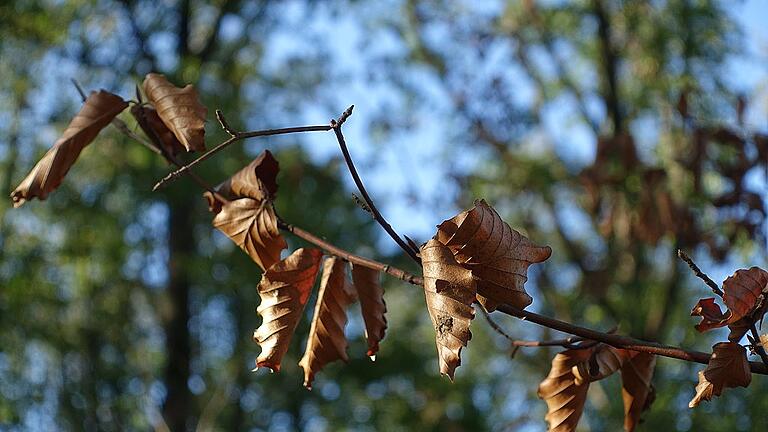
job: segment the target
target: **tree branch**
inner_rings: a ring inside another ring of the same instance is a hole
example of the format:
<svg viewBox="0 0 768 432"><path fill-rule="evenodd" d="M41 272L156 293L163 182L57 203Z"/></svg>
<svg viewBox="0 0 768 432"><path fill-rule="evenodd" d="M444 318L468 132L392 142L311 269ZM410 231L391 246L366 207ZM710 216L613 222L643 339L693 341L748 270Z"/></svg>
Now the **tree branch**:
<svg viewBox="0 0 768 432"><path fill-rule="evenodd" d="M678 347L666 345L654 342L644 341L627 336L616 335L611 332L602 332L579 326L529 311L516 308L508 304L502 304L497 308L499 312L552 329L579 337L585 340L601 342L614 347L692 362L703 364L708 364L711 357L710 353L688 350ZM414 285L423 285L422 278L395 267L359 256L335 246L305 231L287 224L281 221L279 225L281 229L291 232L333 255L338 256L360 266L383 272ZM768 375L768 366L762 363L749 361L752 373L764 375ZM522 341L517 344L523 346L543 346L564 345L552 343L543 344L535 341ZM504 333L511 340L515 340Z"/></svg>
<svg viewBox="0 0 768 432"><path fill-rule="evenodd" d="M606 109L612 122L614 137L623 131L623 117L619 100L619 96L617 62L617 57L611 42L611 31L609 17L602 0L593 0L593 10L598 23L598 36L602 58L604 94Z"/></svg>
<svg viewBox="0 0 768 432"><path fill-rule="evenodd" d="M338 120L331 120L331 124L338 142L345 161L352 177L363 199L371 211L374 218L401 249L407 253L417 264L421 265L421 259L417 256L417 251L408 245L390 225L379 211L368 193L359 175L349 152L345 139L341 130L342 125L352 113L354 106L353 104L340 116Z"/></svg>
<svg viewBox="0 0 768 432"><path fill-rule="evenodd" d="M333 128L329 125L319 125L295 127L261 130L245 132L238 132L231 128L220 110L216 110L216 115L222 127L231 137L187 164L180 166L178 169L168 174L154 185L153 191L155 191L176 179L190 169L200 163L206 160L233 143L249 138L305 132L327 131Z"/></svg>
<svg viewBox="0 0 768 432"><path fill-rule="evenodd" d="M331 254L339 257L347 261L360 266L379 271L414 285L422 285L423 281L421 277L409 273L405 271L374 260L358 256L336 246L300 228L287 223L278 219L278 228L291 233L309 242Z"/></svg>
<svg viewBox="0 0 768 432"><path fill-rule="evenodd" d="M696 277L700 278L705 284L711 288L714 293L720 297L723 297L724 292L722 290L711 278L700 270L700 269L686 253L679 249L678 248L677 254L679 258L688 264L688 265L694 273Z"/></svg>

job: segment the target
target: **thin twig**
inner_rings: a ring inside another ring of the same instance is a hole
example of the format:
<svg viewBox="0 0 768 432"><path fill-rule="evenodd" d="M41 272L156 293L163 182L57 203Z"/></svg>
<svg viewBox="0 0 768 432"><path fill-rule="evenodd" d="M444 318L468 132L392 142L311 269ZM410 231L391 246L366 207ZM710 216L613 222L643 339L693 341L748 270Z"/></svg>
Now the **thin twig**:
<svg viewBox="0 0 768 432"><path fill-rule="evenodd" d="M223 149L236 142L249 138L278 135L306 132L328 131L333 128L329 125L319 125L295 127L261 130L245 132L238 132L231 128L221 112L217 110L216 115L222 127L231 137L189 163L181 166L176 170L170 173L154 185L153 192L174 180L193 167L211 157Z"/></svg>
<svg viewBox="0 0 768 432"><path fill-rule="evenodd" d="M755 341L753 344L753 349L758 355L761 359L764 364L768 365L768 354L765 350L761 343L760 335L758 333L755 324L753 323L750 328L750 332L752 337Z"/></svg>
<svg viewBox="0 0 768 432"><path fill-rule="evenodd" d="M404 251L419 265L421 261L417 254L417 251L413 250L399 235L386 220L379 211L368 193L359 175L351 157L344 137L341 128L346 119L351 115L354 105L352 105L340 116L338 120L331 120L331 125L333 129L345 161L352 177L363 199L371 211L374 218L397 244Z"/></svg>
<svg viewBox="0 0 768 432"><path fill-rule="evenodd" d="M374 260L358 256L335 246L316 236L300 228L287 223L278 219L278 227L283 230L291 233L319 247L329 253L357 265L382 272L399 279L414 285L423 285L422 278L386 264L378 262Z"/></svg>
<svg viewBox="0 0 768 432"><path fill-rule="evenodd" d="M83 89L80 85L78 81L73 78L69 78L74 86L75 86L77 90L80 95L83 102L87 99L87 95L85 93Z"/></svg>
<svg viewBox="0 0 768 432"><path fill-rule="evenodd" d="M516 339L507 333L490 315L482 306L478 306L478 308L484 316L492 329L509 341L512 347L536 347L559 346L569 349L585 349L593 346L597 342L589 341L591 343L576 345L576 343L584 341L584 339L580 337L571 337L563 339L549 340L540 341L522 340Z"/></svg>
<svg viewBox="0 0 768 432"><path fill-rule="evenodd" d="M700 269L686 253L679 249L677 252L679 258L688 264L688 265L697 277L704 281L712 290L718 296L722 297L724 293L714 281L707 275L700 270Z"/></svg>

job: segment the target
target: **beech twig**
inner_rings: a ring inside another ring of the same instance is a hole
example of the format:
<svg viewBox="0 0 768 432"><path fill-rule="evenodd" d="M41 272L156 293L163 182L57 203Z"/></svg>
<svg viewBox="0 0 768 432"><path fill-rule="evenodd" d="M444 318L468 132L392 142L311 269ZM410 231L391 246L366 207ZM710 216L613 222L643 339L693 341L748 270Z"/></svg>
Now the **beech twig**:
<svg viewBox="0 0 768 432"><path fill-rule="evenodd" d="M705 284L709 286L716 295L722 297L724 293L718 285L707 275L700 270L700 269L686 253L678 249L677 254L680 259L687 263L690 268L694 273L696 277L700 278Z"/></svg>
<svg viewBox="0 0 768 432"><path fill-rule="evenodd" d="M602 342L610 346L703 364L708 364L711 354L698 351L693 351L654 342L644 341L627 336L623 336L590 329L525 310L519 309L507 304L502 304L497 308L499 312L552 329L579 337L586 341ZM332 254L364 267L383 272L414 285L423 285L423 278L392 266L366 258L361 257L331 244L301 229L279 221L278 226L282 229L290 232ZM762 363L750 361L749 363L752 373L764 375L768 375L768 366ZM545 346L535 345L537 341L520 341L527 346Z"/></svg>
<svg viewBox="0 0 768 432"><path fill-rule="evenodd" d="M351 157L344 137L341 128L344 122L348 119L355 105L351 105L337 120L331 120L331 126L335 134L345 161L352 177L363 199L371 211L374 218L403 251L405 251L416 263L420 265L421 261L417 254L399 235L386 220L379 211L368 193L359 175Z"/></svg>
<svg viewBox="0 0 768 432"><path fill-rule="evenodd" d="M750 332L752 337L755 341L753 344L753 348L754 352L758 354L764 364L768 366L768 353L766 353L765 348L762 346L760 336L757 331L755 324L753 323L750 328Z"/></svg>
<svg viewBox="0 0 768 432"><path fill-rule="evenodd" d="M581 348L588 344L604 343L610 346L708 365L711 354L702 352L687 350L677 347L594 330L514 307L508 304L500 304L497 309L499 312L577 337L551 341L516 341L508 335L496 324L494 328L511 341L515 347L524 346L562 346L569 347L573 342L584 341L581 345L574 345L575 348ZM329 253L358 265L385 273L414 285L423 285L423 279L398 268L370 259L356 255L327 242L313 234L278 219L278 227L295 235L319 247ZM413 251L396 233L377 210L364 187L350 156L340 127L351 114L352 106L337 120L332 121L330 126L310 127L314 130L334 130L345 160L359 190L379 223L404 251L418 263L421 263ZM172 178L186 172L196 163L208 157L215 151L237 140L255 136L274 134L261 131L243 133L233 132L221 115L217 115L225 130L234 133L231 138L191 163L180 168ZM714 282L701 272L685 254L679 251L680 257L689 264L696 274L706 282L717 293L720 289ZM749 361L751 373L768 375L768 364ZM294 132L311 130L298 128L293 128ZM486 316L493 327L495 323L487 314ZM210 187L202 186L206 189L212 191Z"/></svg>
<svg viewBox="0 0 768 432"><path fill-rule="evenodd" d="M152 147L156 148L161 156L165 158L167 162L177 167L183 166L182 165L177 158L163 147L161 139L155 130L149 127L151 134L150 139L155 143ZM184 172L187 175L200 186L212 194L218 200L223 203L227 203L229 201L225 197L220 194L210 185L199 176L191 170L188 170ZM143 121L147 121L144 117L144 110L140 106L139 114L142 118ZM124 130L129 130L126 126Z"/></svg>
<svg viewBox="0 0 768 432"><path fill-rule="evenodd" d="M231 137L200 156L189 163L181 166L176 170L170 173L154 185L153 190L154 191L174 180L187 171L198 164L206 160L228 146L238 141L250 138L286 134L305 132L327 131L333 128L329 125L323 125L307 126L272 129L243 132L236 131L228 124L221 111L217 109L216 116L221 126Z"/></svg>

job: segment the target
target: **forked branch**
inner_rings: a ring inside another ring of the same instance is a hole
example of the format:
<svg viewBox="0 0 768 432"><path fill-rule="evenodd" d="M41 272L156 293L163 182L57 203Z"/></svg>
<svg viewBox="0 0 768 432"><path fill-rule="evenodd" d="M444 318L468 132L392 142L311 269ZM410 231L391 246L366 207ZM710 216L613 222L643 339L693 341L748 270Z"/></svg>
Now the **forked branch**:
<svg viewBox="0 0 768 432"><path fill-rule="evenodd" d="M336 120L331 120L331 126L333 129L345 161L352 177L364 201L374 218L401 249L407 253L417 264L421 264L421 260L418 256L416 251L409 244L404 241L385 219L376 206L367 191L358 173L350 154L343 134L341 129L343 124L352 113L354 106L352 105Z"/></svg>
<svg viewBox="0 0 768 432"><path fill-rule="evenodd" d="M216 116L221 126L231 137L187 164L170 173L154 185L153 190L154 191L173 181L196 165L206 160L225 148L234 143L249 138L307 132L327 131L333 128L329 125L319 125L295 127L262 130L243 132L234 130L229 124L220 110L216 110Z"/></svg>

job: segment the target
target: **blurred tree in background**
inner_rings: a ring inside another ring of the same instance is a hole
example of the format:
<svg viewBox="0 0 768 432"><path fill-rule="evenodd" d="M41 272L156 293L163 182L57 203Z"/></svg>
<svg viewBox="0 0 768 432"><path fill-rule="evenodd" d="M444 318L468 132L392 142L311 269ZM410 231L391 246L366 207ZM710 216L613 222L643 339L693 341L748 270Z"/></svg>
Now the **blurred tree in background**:
<svg viewBox="0 0 768 432"><path fill-rule="evenodd" d="M709 263L720 262L730 272L742 263L765 266L765 144L740 112L739 89L729 78L728 60L743 53L744 37L730 10L737 3L699 0L534 2L304 1L21 1L0 4L0 96L0 179L8 193L49 146L80 102L68 79L77 78L88 91L102 87L128 98L145 73L159 71L176 84L195 83L209 112L220 108L237 129L253 129L325 122L352 102L369 111L349 121L365 124L349 139L353 152L366 152L363 171L388 184L395 176L415 185L411 194L383 196L404 201L410 216L433 226L480 196L490 200L509 223L556 252L529 282L536 310L578 323L707 351L713 340L695 333L688 310L706 291L674 257L677 247L696 253ZM185 179L155 194L150 186L170 168L147 150L108 128L85 153L60 188L47 199L9 212L10 200L0 202L0 430L542 430L545 407L534 391L547 373L553 349L530 349L510 358L507 342L478 319L455 384L438 377L432 330L419 292L396 281L386 281L389 329L376 363L371 365L360 336L350 344L350 364L326 367L310 393L303 388L297 362L304 340L298 336L280 374L249 373L259 348L250 340L257 318L259 268L213 228L198 187ZM284 218L343 247L372 257L388 253L369 217L353 204L330 134L259 139L229 149L198 169L213 184L238 170L267 145L282 163L277 207ZM662 359L656 369L657 399L642 430L762 430L768 405L764 378L693 411L687 408L699 366ZM617 379L592 386L583 430L619 430L623 419ZM416 149L424 131L440 140L443 173L425 175L418 159L379 173L393 154L412 159L388 143L405 139ZM552 336L545 329L498 318L517 338L542 339ZM213 121L208 122L208 147L226 138ZM351 314L348 335L362 334L362 320Z"/></svg>

